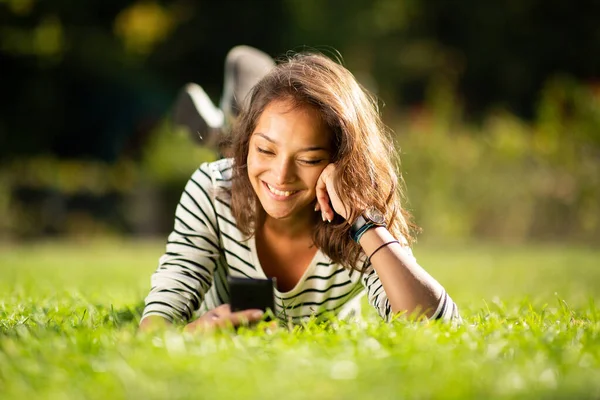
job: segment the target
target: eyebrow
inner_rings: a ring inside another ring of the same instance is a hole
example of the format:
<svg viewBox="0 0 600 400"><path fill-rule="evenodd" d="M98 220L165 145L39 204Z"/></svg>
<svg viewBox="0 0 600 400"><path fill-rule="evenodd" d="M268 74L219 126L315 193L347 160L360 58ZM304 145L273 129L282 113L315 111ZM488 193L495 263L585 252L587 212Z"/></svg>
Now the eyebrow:
<svg viewBox="0 0 600 400"><path fill-rule="evenodd" d="M309 147L303 148L299 150L300 152L315 151L327 151L327 149L323 147L319 146L311 146ZM266 135L258 132L259 133L253 133L258 136L259 136L272 143L276 145L280 144L279 143Z"/></svg>

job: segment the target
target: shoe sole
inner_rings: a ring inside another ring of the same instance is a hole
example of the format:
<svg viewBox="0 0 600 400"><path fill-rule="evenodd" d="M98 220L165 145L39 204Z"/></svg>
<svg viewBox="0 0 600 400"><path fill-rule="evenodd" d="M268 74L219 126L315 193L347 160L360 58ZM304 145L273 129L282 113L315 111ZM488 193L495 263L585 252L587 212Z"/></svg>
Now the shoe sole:
<svg viewBox="0 0 600 400"><path fill-rule="evenodd" d="M209 145L216 142L216 138L223 125L223 115L222 111L216 108L204 90L197 84L189 83L180 91L173 108L173 114L172 121L175 126L187 129L194 140L200 144Z"/></svg>

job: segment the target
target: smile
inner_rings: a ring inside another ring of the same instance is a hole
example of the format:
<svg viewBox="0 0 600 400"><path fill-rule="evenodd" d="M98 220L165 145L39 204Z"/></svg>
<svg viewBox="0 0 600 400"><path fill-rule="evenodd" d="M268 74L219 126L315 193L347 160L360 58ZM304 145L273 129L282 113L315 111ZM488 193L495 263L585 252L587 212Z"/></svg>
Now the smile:
<svg viewBox="0 0 600 400"><path fill-rule="evenodd" d="M270 192L278 196L288 197L298 192L299 191L281 191L274 188L267 183L265 181L265 184Z"/></svg>

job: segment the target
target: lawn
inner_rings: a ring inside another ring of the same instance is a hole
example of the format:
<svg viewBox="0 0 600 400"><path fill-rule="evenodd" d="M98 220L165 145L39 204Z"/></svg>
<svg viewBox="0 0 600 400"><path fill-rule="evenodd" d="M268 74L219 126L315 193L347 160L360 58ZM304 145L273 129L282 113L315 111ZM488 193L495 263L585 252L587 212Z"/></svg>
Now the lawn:
<svg viewBox="0 0 600 400"><path fill-rule="evenodd" d="M159 241L101 240L91 241L0 245L0 398L105 399L135 398L152 399L174 398L347 399L444 398L600 398L600 282L600 250L582 246L458 244L450 245L418 244L414 250L421 264L442 282L459 305L465 322L462 326L398 321L385 325L369 310L362 324L335 323L325 324L310 323L293 329L258 328L193 337L184 336L176 330L138 336L136 328L153 269L164 245Z"/></svg>

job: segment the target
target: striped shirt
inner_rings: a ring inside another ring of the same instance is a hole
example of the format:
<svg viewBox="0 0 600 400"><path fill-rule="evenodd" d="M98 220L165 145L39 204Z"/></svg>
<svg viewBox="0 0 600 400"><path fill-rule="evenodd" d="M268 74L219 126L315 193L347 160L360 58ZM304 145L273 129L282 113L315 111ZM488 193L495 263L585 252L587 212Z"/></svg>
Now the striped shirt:
<svg viewBox="0 0 600 400"><path fill-rule="evenodd" d="M145 300L145 308L142 319L150 315L162 316L170 321L179 320L189 320L229 301L227 277L266 278L258 258L254 236L247 238L237 227L231 212L230 199L224 189L231 188L232 170L232 159L225 159L214 162L202 164L187 183L176 210L174 228L168 239L165 253L159 260L159 265L151 280L152 289ZM369 302L384 320L390 320L393 314L386 294L375 270L368 264L364 274L346 269L332 261L319 250L294 288L284 293L275 289L275 315L297 324L306 318L334 315L342 319L352 315L360 315L360 298L366 293ZM458 316L456 305L444 291L437 309L432 319L451 319ZM364 256L360 262L362 268L367 261ZM412 258L410 248L406 248Z"/></svg>

